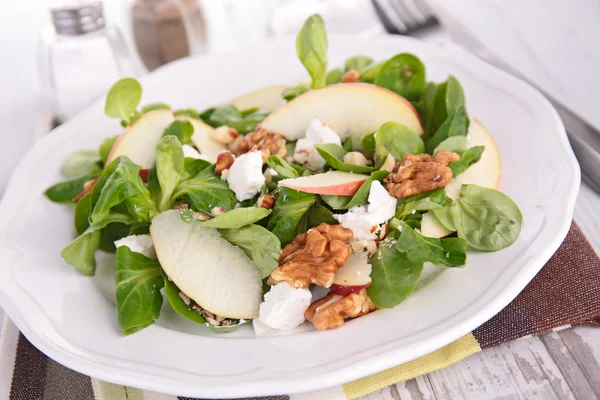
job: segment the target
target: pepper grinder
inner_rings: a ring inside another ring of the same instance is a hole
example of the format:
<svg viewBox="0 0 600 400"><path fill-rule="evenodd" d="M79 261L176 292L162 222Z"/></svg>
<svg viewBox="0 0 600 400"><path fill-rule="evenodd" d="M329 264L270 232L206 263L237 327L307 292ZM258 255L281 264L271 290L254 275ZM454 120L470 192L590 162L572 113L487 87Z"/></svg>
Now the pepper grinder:
<svg viewBox="0 0 600 400"><path fill-rule="evenodd" d="M206 43L205 22L200 8L196 0L134 0L131 6L131 17L133 38L140 57L146 68L151 71L166 63L191 55L200 54L206 51Z"/></svg>

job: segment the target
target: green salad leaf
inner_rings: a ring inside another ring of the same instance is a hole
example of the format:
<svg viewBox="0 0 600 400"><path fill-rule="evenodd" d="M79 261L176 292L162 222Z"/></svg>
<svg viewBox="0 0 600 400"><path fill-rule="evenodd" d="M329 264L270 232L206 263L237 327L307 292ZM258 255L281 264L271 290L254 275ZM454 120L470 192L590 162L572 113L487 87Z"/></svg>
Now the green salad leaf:
<svg viewBox="0 0 600 400"><path fill-rule="evenodd" d="M287 162L286 160L279 156L270 156L267 160L267 165L284 178L296 178L302 175L298 168L304 169L301 167L297 167Z"/></svg>
<svg viewBox="0 0 600 400"><path fill-rule="evenodd" d="M159 315L163 300L160 290L164 284L161 267L158 260L148 258L140 253L132 252L127 246L121 246L116 251L116 293L118 320L121 329L125 335L129 335L147 327L155 322Z"/></svg>
<svg viewBox="0 0 600 400"><path fill-rule="evenodd" d="M131 114L135 111L141 99L142 92L142 88L139 82L133 78L124 78L117 81L111 88L106 96L105 107L105 113L108 117L121 119L130 124L132 118Z"/></svg>
<svg viewBox="0 0 600 400"><path fill-rule="evenodd" d="M399 219L404 219L409 216L413 215L417 212L421 212L443 208L446 204L446 193L443 187L435 190L414 195L404 198L398 198L395 217Z"/></svg>
<svg viewBox="0 0 600 400"><path fill-rule="evenodd" d="M227 211L233 209L237 203L235 194L229 187L227 183L214 173L214 167L210 167L205 169L194 177L179 184L175 190L172 196L173 201L185 196L188 197L194 209L209 215L214 207L221 207Z"/></svg>
<svg viewBox="0 0 600 400"><path fill-rule="evenodd" d="M396 245L396 249L402 253L406 253L406 257L411 261L418 263L430 262L436 265L444 265L450 267L454 267L463 266L466 262L467 257L466 253L468 245L467 240L460 238L446 238L442 239L426 237L417 232L406 223L401 223L402 231Z"/></svg>
<svg viewBox="0 0 600 400"><path fill-rule="evenodd" d="M196 109L192 108L187 108L189 109L180 109L173 111L174 116L176 117L181 116L185 116L196 119L201 120L200 115Z"/></svg>
<svg viewBox="0 0 600 400"><path fill-rule="evenodd" d="M298 191L285 187L281 187L278 192L276 200L267 224L267 229L273 233L280 241L282 246L286 245L294 239L298 225L304 215L317 200L316 195Z"/></svg>
<svg viewBox="0 0 600 400"><path fill-rule="evenodd" d="M459 108L465 106L465 100L463 88L455 77L451 75L446 82L439 84L435 96L433 108L434 110L434 123L433 130L437 130L448 118L457 112Z"/></svg>
<svg viewBox="0 0 600 400"><path fill-rule="evenodd" d="M176 120L170 124L165 131L163 136L173 136L177 138L181 144L185 144L189 142L194 132L194 128L191 122L184 120Z"/></svg>
<svg viewBox="0 0 600 400"><path fill-rule="evenodd" d="M420 136L404 125L396 122L385 122L375 134L375 157L376 165L381 165L386 159L389 153L397 160L401 160L406 154L419 154L425 152L425 146Z"/></svg>
<svg viewBox="0 0 600 400"><path fill-rule="evenodd" d="M283 99L287 100L285 101L290 101L311 89L311 85L307 83L300 83L295 86L289 87L285 89L284 90L281 95Z"/></svg>
<svg viewBox="0 0 600 400"><path fill-rule="evenodd" d="M74 224L77 235L81 235L89 226L89 216L91 213L91 194L89 193L84 196L77 202L75 206L74 219Z"/></svg>
<svg viewBox="0 0 600 400"><path fill-rule="evenodd" d="M366 69L373 64L374 60L370 57L365 55L356 55L349 58L345 60L344 65L344 72L348 72L352 70L362 73Z"/></svg>
<svg viewBox="0 0 600 400"><path fill-rule="evenodd" d="M457 232L459 237L465 239L471 247L483 251L497 251L512 245L518 237L522 226L522 215L517 205L506 195L496 190L473 185L462 185L459 199L442 209L432 211L438 219L447 229Z"/></svg>
<svg viewBox="0 0 600 400"><path fill-rule="evenodd" d="M434 155L439 151L443 150L448 151L454 152L459 154L465 151L467 146L467 139L466 135L464 136L452 136L447 138L434 148L431 154Z"/></svg>
<svg viewBox="0 0 600 400"><path fill-rule="evenodd" d="M246 207L242 208L237 208L226 212L211 219L204 221L200 221L193 218L193 211L189 209L183 209L179 211L183 221L190 223L198 223L206 227L222 229L231 229L240 228L244 226L253 224L265 218L270 215L271 210L259 207Z"/></svg>
<svg viewBox="0 0 600 400"><path fill-rule="evenodd" d="M260 271L263 279L268 277L273 270L278 266L278 260L281 250L281 244L276 235L265 228L261 226L252 224L238 228L226 229L219 229L221 236L231 243L241 248L252 261L253 261Z"/></svg>
<svg viewBox="0 0 600 400"><path fill-rule="evenodd" d="M206 324L204 317L196 310L192 307L195 303L192 299L188 305L180 295L181 292L174 282L169 279L167 275L163 272L164 292L166 298L172 308L180 315L194 322L201 324Z"/></svg>
<svg viewBox="0 0 600 400"><path fill-rule="evenodd" d="M359 173L370 173L374 171L374 167L356 165L347 163L340 160L347 152L343 147L333 143L327 144L317 144L315 147L319 153L333 169L341 171Z"/></svg>
<svg viewBox="0 0 600 400"><path fill-rule="evenodd" d="M175 189L181 181L185 173L184 164L184 155L180 141L176 136L165 136L160 141L156 149L156 171L161 193L160 200L158 203L158 210L163 211L171 208L171 197Z"/></svg>
<svg viewBox="0 0 600 400"><path fill-rule="evenodd" d="M401 303L414 291L421 276L423 268L423 263L419 263L409 260L406 254L398 251L396 247L385 241L378 248L376 253L369 259L372 266L371 278L372 282L367 289L369 296L375 305L380 308L391 308Z"/></svg>
<svg viewBox="0 0 600 400"><path fill-rule="evenodd" d="M328 44L327 35L323 19L320 15L314 14L307 19L297 37L296 42L296 49L298 57L307 70L312 79L312 87L317 88L325 86L326 82L327 68L327 50Z"/></svg>
<svg viewBox="0 0 600 400"><path fill-rule="evenodd" d="M480 160L482 155L485 148L484 146L474 146L464 151L461 155L460 159L450 163L448 166L452 171L453 177L455 177L459 175L466 170L472 165L476 163Z"/></svg>
<svg viewBox="0 0 600 400"><path fill-rule="evenodd" d="M337 83L341 82L343 76L343 72L341 68L336 68L331 70L327 73L326 80L326 85L336 84Z"/></svg>
<svg viewBox="0 0 600 400"><path fill-rule="evenodd" d="M469 121L465 108L461 105L457 110L446 119L427 143L427 151L432 155L434 149L447 139L456 136L466 136L468 131Z"/></svg>
<svg viewBox="0 0 600 400"><path fill-rule="evenodd" d="M92 190L92 203L93 209L90 218L92 222L98 222L103 220L110 212L112 208L122 203L126 206L128 211L138 222L145 221L150 221L152 217L158 213L158 211L152 200L149 192L139 175L140 167L124 156L113 161L104 171L101 177Z"/></svg>
<svg viewBox="0 0 600 400"><path fill-rule="evenodd" d="M435 112L435 101L437 93L439 89L439 85L433 82L428 82L426 86L421 99L418 105L419 113L423 121L424 131L423 139L428 140L434 134L437 129L437 126Z"/></svg>
<svg viewBox="0 0 600 400"><path fill-rule="evenodd" d="M61 173L68 179L73 179L89 175L98 170L101 166L101 158L95 150L83 150L81 151L77 151L70 154L65 158L61 168Z"/></svg>
<svg viewBox="0 0 600 400"><path fill-rule="evenodd" d="M110 153L114 145L114 144L120 135L115 135L111 137L109 137L104 139L100 146L98 150L98 153L103 164L104 165L107 161Z"/></svg>
<svg viewBox="0 0 600 400"><path fill-rule="evenodd" d="M372 182L376 181L380 181L386 177L390 172L383 170L379 170L372 173L370 177L364 182L356 193L352 196L322 195L321 197L325 203L335 210L339 210L348 209L354 206L362 204L367 201Z"/></svg>
<svg viewBox="0 0 600 400"><path fill-rule="evenodd" d="M70 265L87 275L94 275L96 266L94 255L95 251L99 249L101 242L101 229L112 223L122 223L128 225L132 225L136 222L131 216L115 212L111 212L100 221L90 224L85 231L62 250L61 255L64 260ZM79 220L77 229L79 230L83 225L80 220L82 216L78 216ZM86 210L80 210L81 213Z"/></svg>
<svg viewBox="0 0 600 400"><path fill-rule="evenodd" d="M57 203L70 202L82 191L86 182L98 176L97 172L96 174L92 174L78 178L57 183L44 191L45 196L50 200Z"/></svg>
<svg viewBox="0 0 600 400"><path fill-rule="evenodd" d="M242 113L235 105L229 104L225 104L206 111L201 116L206 123L214 127L219 127L225 125L237 130L239 133L244 134L254 131L256 125L262 121L268 114L268 112L254 109L252 113Z"/></svg>
<svg viewBox="0 0 600 400"><path fill-rule="evenodd" d="M378 63L372 64L366 68L362 71L360 73L359 81L361 82L370 83L374 84L382 68L385 63L383 61Z"/></svg>
<svg viewBox="0 0 600 400"><path fill-rule="evenodd" d="M393 91L405 98L412 101L416 101L420 99L426 86L426 76L425 67L419 58L412 54L406 53L402 53L391 58L383 64L375 80L376 85L384 87Z"/></svg>
<svg viewBox="0 0 600 400"><path fill-rule="evenodd" d="M208 168L211 164L207 161L202 159L198 159L186 157L184 160L184 172L181 181L189 179L197 175L204 170Z"/></svg>
<svg viewBox="0 0 600 400"><path fill-rule="evenodd" d="M375 133L371 133L366 135L362 138L361 144L362 150L368 153L374 154L375 152Z"/></svg>
<svg viewBox="0 0 600 400"><path fill-rule="evenodd" d="M141 108L141 114L143 114L156 110L171 110L171 106L165 103L157 102L156 103L152 103L145 105Z"/></svg>

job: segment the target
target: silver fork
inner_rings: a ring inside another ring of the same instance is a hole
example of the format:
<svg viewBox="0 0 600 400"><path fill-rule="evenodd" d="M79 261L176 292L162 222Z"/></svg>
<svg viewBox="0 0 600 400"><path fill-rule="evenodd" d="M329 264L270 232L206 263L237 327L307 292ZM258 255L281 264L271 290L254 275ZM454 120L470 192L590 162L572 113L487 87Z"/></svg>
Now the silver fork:
<svg viewBox="0 0 600 400"><path fill-rule="evenodd" d="M435 17L433 13L423 0L372 0L375 9L387 31L391 33L407 34L417 29L428 25L435 22Z"/></svg>

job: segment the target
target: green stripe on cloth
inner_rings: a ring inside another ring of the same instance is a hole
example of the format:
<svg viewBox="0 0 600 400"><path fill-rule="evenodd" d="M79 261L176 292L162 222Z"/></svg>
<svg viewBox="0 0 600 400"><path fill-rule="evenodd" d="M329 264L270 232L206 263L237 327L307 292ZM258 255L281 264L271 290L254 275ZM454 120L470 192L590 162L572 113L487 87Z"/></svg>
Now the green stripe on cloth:
<svg viewBox="0 0 600 400"><path fill-rule="evenodd" d="M344 392L348 399L353 399L373 392L396 383L405 381L451 365L475 353L482 351L480 345L472 334L468 334L446 346L425 356L409 362L389 369L384 371L343 385Z"/></svg>
<svg viewBox="0 0 600 400"><path fill-rule="evenodd" d="M96 379L92 379L92 386L95 397L96 400L144 400L144 395L142 390L120 385L113 384Z"/></svg>

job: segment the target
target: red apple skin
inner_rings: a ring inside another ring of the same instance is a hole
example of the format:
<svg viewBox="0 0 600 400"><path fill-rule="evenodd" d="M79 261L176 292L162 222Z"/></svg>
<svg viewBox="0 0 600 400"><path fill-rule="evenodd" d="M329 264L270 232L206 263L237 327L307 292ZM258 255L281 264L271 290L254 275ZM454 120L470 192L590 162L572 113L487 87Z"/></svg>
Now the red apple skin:
<svg viewBox="0 0 600 400"><path fill-rule="evenodd" d="M147 183L148 175L150 170L148 169L140 169L140 170L139 174L141 178L144 183Z"/></svg>
<svg viewBox="0 0 600 400"><path fill-rule="evenodd" d="M348 286L344 285L336 284L335 283L331 285L330 289L333 293L341 296L345 296L350 295L350 294L359 292L363 289L367 288L371 283L371 281L369 281L369 282L363 285L353 286Z"/></svg>
<svg viewBox="0 0 600 400"><path fill-rule="evenodd" d="M283 184L282 185L301 192L326 195L330 195L351 196L355 194L366 180L360 180L341 185L331 186L312 187L290 186Z"/></svg>

